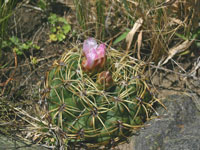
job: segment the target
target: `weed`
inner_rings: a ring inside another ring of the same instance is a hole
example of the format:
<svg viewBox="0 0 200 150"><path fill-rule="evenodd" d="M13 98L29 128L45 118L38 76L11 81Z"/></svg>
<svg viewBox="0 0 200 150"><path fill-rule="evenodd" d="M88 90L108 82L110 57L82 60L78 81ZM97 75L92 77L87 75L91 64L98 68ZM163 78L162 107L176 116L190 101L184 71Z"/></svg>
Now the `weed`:
<svg viewBox="0 0 200 150"><path fill-rule="evenodd" d="M79 24L82 30L84 30L87 36L94 36L99 39L104 40L105 36L105 27L106 15L105 17L106 9L106 2L103 0L88 1L86 4L85 1L75 0L73 0L76 10L76 17ZM95 35L91 35L94 34L95 32ZM94 30L96 31L93 31Z"/></svg>
<svg viewBox="0 0 200 150"><path fill-rule="evenodd" d="M97 37L98 37L102 40L104 39L105 35L105 4L104 0L96 0L96 12L97 18L96 25L97 23L96 27L97 25L96 29L96 33Z"/></svg>
<svg viewBox="0 0 200 150"><path fill-rule="evenodd" d="M34 49L39 50L40 48L38 45L34 44L32 43L34 42L28 41L24 43L21 42L17 37L13 36L7 41L3 41L2 49L3 48L11 48L13 52L14 52L18 55L21 55L25 52L31 49Z"/></svg>
<svg viewBox="0 0 200 150"><path fill-rule="evenodd" d="M83 1L77 0L73 0L76 8L76 17L78 22L82 29L87 30L87 23L89 19L88 18L88 13L89 3L90 2L86 3Z"/></svg>
<svg viewBox="0 0 200 150"><path fill-rule="evenodd" d="M17 0L9 0L5 1L1 0L0 3L0 57L1 59L2 51L2 42L6 37L7 39L7 35L8 29L7 31L8 25L8 21L11 16L13 13L14 12L13 9L15 6L17 2Z"/></svg>
<svg viewBox="0 0 200 150"><path fill-rule="evenodd" d="M59 17L55 14L51 14L48 18L48 20L50 24L50 30L51 32L49 36L49 42L61 42L66 39L66 35L70 32L71 28L71 27L68 23L65 18L61 17Z"/></svg>
<svg viewBox="0 0 200 150"><path fill-rule="evenodd" d="M150 1L142 0L137 0L133 2L126 0L118 1L119 5L123 6L122 9L121 15L123 15L124 20L128 22L128 26L125 25L120 29L122 33L120 36L117 36L113 44L120 46L118 43L124 39L126 39L127 31L124 30L124 28L128 28L131 33L131 28L134 29L134 25L139 17L143 20L143 24L141 26L136 32L131 45L129 51L135 54L140 57L140 55L145 58L149 61L158 62L164 57L165 57L170 53L169 50L173 47L177 45L177 43L181 43L185 40L195 40L194 44L198 45L199 32L199 21L200 3L194 0L172 1L167 2L160 0ZM189 47L188 51L193 52Z"/></svg>
<svg viewBox="0 0 200 150"><path fill-rule="evenodd" d="M126 31L124 32L114 40L113 45L115 45L119 43L123 40L127 38L126 37L130 31L130 29L126 29Z"/></svg>
<svg viewBox="0 0 200 150"><path fill-rule="evenodd" d="M38 0L37 2L37 6L43 10L47 9L47 1L45 0Z"/></svg>
<svg viewBox="0 0 200 150"><path fill-rule="evenodd" d="M31 64L34 65L38 64L38 61L37 57L34 57L30 56Z"/></svg>

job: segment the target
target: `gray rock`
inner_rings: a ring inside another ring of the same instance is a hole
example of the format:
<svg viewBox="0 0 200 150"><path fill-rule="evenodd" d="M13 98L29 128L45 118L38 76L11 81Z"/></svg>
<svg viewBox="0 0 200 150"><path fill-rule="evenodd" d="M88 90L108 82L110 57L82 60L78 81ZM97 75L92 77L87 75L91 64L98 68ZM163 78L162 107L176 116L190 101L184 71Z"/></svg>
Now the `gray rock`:
<svg viewBox="0 0 200 150"><path fill-rule="evenodd" d="M129 144L119 146L119 150L178 150L200 150L200 112L197 108L193 99L187 96L179 95L173 95L164 100L164 103L167 108L167 111L161 107L157 109L158 114L159 112L160 117L147 122L145 128L141 130L139 135L133 137ZM13 150L17 149L22 150L45 150L45 148L32 145L28 145L22 142L16 141L0 135L0 149L7 150Z"/></svg>
<svg viewBox="0 0 200 150"><path fill-rule="evenodd" d="M160 114L160 118L152 120L146 123L147 126L143 129L141 131L139 136L135 137L134 138L134 150L200 150L200 113L196 107L195 104L191 98L186 96L176 95L175 95L168 97L164 102L164 103L168 110L167 111L162 108L157 109L159 114Z"/></svg>

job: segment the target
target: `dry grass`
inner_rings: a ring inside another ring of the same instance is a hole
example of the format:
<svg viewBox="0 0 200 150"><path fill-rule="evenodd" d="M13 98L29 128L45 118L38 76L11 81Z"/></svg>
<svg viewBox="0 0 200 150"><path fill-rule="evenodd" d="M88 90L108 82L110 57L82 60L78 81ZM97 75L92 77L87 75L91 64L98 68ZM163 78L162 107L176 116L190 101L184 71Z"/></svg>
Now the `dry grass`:
<svg viewBox="0 0 200 150"><path fill-rule="evenodd" d="M145 0L137 0L133 1L129 0L110 0L106 1L102 0L89 1L88 3L84 3L84 1L74 0L76 17L78 24L75 22L73 28L79 32L83 39L90 36L95 37L100 40L120 51L128 53L132 56L139 60L142 60L149 64L151 69L160 69L166 71L173 72L173 70L169 70L163 67L171 62L169 61L174 58L186 56L194 56L198 54L200 34L199 24L200 12L200 0L153 0L149 1ZM48 148L56 148L52 145L55 143L59 145L60 139L50 138L52 133L56 138L63 135L56 135L57 133L62 134L62 132L52 132L58 130L57 128L53 129L47 127L48 123L42 120L45 114L36 114L36 112L27 111L24 105L17 105L13 103L7 103L6 97L0 97L0 107L1 111L0 118L0 131L6 134L10 134L9 131L19 129L21 133L17 135L23 138L31 140L36 143L40 143L43 139L48 138L52 144ZM176 73L185 77L189 76L196 77L192 73L200 68L199 61L197 61L196 64L190 74L184 73L186 74ZM114 41L120 37L122 35L120 40L114 45ZM35 110L40 110L39 106L35 106Z"/></svg>
<svg viewBox="0 0 200 150"><path fill-rule="evenodd" d="M99 0L95 1L91 1L86 4L80 4L75 1L76 9L77 16L79 23L84 30L88 31L86 36L95 36L99 39L108 42L113 40L128 29L135 32L134 37L128 42L126 47L123 46L122 42L117 45L119 49L127 49L141 59L144 59L149 61L157 62L161 61L162 58L166 58L171 48L177 46L183 42L187 40L195 40L197 31L199 31L199 14L200 2L196 0L172 0L168 1L160 0L151 1L141 0L132 1L126 0L118 1L120 0L111 0L104 3ZM142 23L139 28L135 30L134 25L138 19L143 19ZM193 52L188 46L185 50L189 53Z"/></svg>

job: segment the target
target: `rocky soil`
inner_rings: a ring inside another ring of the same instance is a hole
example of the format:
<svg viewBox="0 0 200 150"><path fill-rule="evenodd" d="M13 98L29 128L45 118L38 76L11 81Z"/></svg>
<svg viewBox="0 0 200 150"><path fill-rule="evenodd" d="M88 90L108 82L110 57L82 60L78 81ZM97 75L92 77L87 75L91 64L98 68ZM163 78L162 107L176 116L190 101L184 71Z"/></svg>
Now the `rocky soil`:
<svg viewBox="0 0 200 150"><path fill-rule="evenodd" d="M172 95L167 97L163 102L167 108L167 111L161 107L157 109L158 114L159 112L159 117L155 119L149 121L145 123L145 127L141 129L141 130L138 136L135 136L130 139L130 143L128 144L121 145L115 148L121 150L200 150L200 112L197 108L193 98L183 95ZM41 147L29 144L25 144L24 142L19 142L19 141L2 136L0 136L0 149L5 149L34 150L45 150L46 148ZM200 101L200 99L197 100Z"/></svg>
<svg viewBox="0 0 200 150"><path fill-rule="evenodd" d="M117 147L114 149L125 150L200 150L200 98L198 94L200 91L200 81L198 76L196 80L191 79L187 80L178 78L181 76L176 76L172 73L165 76L166 72L161 74L160 74L155 77L154 86L163 90L158 90L159 96L167 109L166 111L163 107L156 108L159 116L145 123L145 127L141 129L138 135L131 138L129 144L124 144ZM10 96L13 100L17 98L16 94L18 89L25 91L24 89L28 89L27 94L29 96L33 96L33 93L28 93L32 91L32 85L36 85L39 84L53 61L55 59L66 49L68 43L58 44L51 44L47 43L48 32L48 28L40 12L26 9L26 14L24 9L18 10L16 19L18 23L16 30L22 32L25 39L31 39L43 49L35 54L39 60L38 69L32 69L29 60L19 60L22 62L18 62L18 68L16 68L15 78L12 82L13 89L11 89ZM24 142L4 136L0 134L0 150L45 150L46 148L32 144L28 144ZM64 3L72 2L69 0L58 0ZM14 65L14 57L11 55L12 64ZM9 68L9 70L13 71L14 66ZM69 5L73 10L73 6ZM34 34L34 38L30 37Z"/></svg>

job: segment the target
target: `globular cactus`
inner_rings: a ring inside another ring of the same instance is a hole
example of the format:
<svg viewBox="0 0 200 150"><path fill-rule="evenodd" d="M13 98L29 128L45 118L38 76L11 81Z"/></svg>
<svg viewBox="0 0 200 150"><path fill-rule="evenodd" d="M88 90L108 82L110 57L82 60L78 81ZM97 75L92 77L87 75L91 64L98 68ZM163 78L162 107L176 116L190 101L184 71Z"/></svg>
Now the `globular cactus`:
<svg viewBox="0 0 200 150"><path fill-rule="evenodd" d="M148 88L144 78L142 78L142 65L138 62L133 57L112 49L107 50L104 44L98 45L94 39L90 38L84 42L83 49L73 49L63 54L62 58L54 64L52 69L48 74L46 84L46 88L50 89L47 99L49 116L51 118L49 122L52 126L59 127L67 141L68 145L84 145L88 147L111 146L122 141L133 134L149 117L150 113L153 109L152 105L154 101L148 90Z"/></svg>

